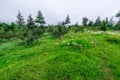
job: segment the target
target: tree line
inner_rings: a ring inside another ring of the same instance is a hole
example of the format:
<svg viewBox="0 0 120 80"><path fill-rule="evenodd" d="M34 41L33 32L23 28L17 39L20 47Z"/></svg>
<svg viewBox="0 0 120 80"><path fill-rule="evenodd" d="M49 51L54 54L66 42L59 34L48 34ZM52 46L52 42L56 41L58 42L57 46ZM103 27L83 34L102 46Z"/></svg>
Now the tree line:
<svg viewBox="0 0 120 80"><path fill-rule="evenodd" d="M96 30L94 31L100 30L105 31L110 30L114 30L119 31L120 29L120 10L115 16L116 18L117 16L119 20L115 23L115 20L114 22L113 17L109 19L108 17L107 19L107 17L103 20L102 21L99 15L98 18L94 21L90 20L86 17L83 17L82 21L82 25L78 24L78 22L76 22L76 24L71 25L70 17L68 14L65 20L61 22L60 22L56 25L46 25L45 26L46 22L41 11L39 10L37 13L36 19L33 19L32 15L30 14L28 17L27 21L26 23L20 11L18 11L17 20L16 22L13 22L10 24L4 22L0 22L0 40L5 39L10 40L8 39L17 38L23 40L28 44L32 43L36 41L45 33L49 33L54 37L60 38L63 35L69 32L70 31L78 32L82 32L86 29L89 30Z"/></svg>

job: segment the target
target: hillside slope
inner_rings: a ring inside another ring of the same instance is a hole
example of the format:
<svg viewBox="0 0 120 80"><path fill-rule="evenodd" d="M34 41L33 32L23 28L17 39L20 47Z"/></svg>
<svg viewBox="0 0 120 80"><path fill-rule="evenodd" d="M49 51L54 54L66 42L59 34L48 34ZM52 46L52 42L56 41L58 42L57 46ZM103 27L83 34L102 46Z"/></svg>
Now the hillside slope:
<svg viewBox="0 0 120 80"><path fill-rule="evenodd" d="M48 34L44 35L41 39L38 40L40 41L32 46L28 47L22 44L21 41L17 40L11 40L0 44L0 80L120 80L120 37L118 32L90 32L78 33L74 33L70 33L65 35L60 39L56 39L51 36Z"/></svg>

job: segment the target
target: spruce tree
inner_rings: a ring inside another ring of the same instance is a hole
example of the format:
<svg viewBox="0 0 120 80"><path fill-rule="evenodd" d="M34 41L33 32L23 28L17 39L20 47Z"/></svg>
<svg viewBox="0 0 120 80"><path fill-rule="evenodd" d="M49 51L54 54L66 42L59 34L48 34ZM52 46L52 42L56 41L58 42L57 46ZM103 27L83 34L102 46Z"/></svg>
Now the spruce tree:
<svg viewBox="0 0 120 80"><path fill-rule="evenodd" d="M118 18L119 18L118 23L117 21L116 27L120 30L120 11L114 16Z"/></svg>
<svg viewBox="0 0 120 80"><path fill-rule="evenodd" d="M39 38L38 37L35 27L35 24L33 20L31 13L28 17L27 22L27 28L28 26L27 34L25 38L25 39L27 43L27 44L31 44L32 43ZM25 32L25 34L26 34L26 33Z"/></svg>
<svg viewBox="0 0 120 80"><path fill-rule="evenodd" d="M65 24L70 24L70 18L68 14L65 21Z"/></svg>
<svg viewBox="0 0 120 80"><path fill-rule="evenodd" d="M31 14L30 14L27 20L27 25L29 29L33 29L35 25Z"/></svg>
<svg viewBox="0 0 120 80"><path fill-rule="evenodd" d="M93 26L94 22L93 24L93 21L90 20L88 24L88 26Z"/></svg>
<svg viewBox="0 0 120 80"><path fill-rule="evenodd" d="M98 17L95 21L94 26L100 26L101 24L100 16L98 16Z"/></svg>
<svg viewBox="0 0 120 80"><path fill-rule="evenodd" d="M120 11L114 16L120 18Z"/></svg>
<svg viewBox="0 0 120 80"><path fill-rule="evenodd" d="M109 22L109 26L112 27L114 26L114 21L112 16Z"/></svg>
<svg viewBox="0 0 120 80"><path fill-rule="evenodd" d="M100 27L101 25L100 30L105 31L107 30L108 24L108 18L104 19L106 20L101 21L101 23Z"/></svg>
<svg viewBox="0 0 120 80"><path fill-rule="evenodd" d="M19 27L21 27L25 25L24 19L20 11L18 11L17 20L17 22L16 22Z"/></svg>
<svg viewBox="0 0 120 80"><path fill-rule="evenodd" d="M46 23L43 16L41 11L39 10L37 15L36 18L35 22L38 24L40 25L38 26L42 26Z"/></svg>
<svg viewBox="0 0 120 80"><path fill-rule="evenodd" d="M87 26L88 20L88 18L87 17L83 17L82 22L83 26Z"/></svg>

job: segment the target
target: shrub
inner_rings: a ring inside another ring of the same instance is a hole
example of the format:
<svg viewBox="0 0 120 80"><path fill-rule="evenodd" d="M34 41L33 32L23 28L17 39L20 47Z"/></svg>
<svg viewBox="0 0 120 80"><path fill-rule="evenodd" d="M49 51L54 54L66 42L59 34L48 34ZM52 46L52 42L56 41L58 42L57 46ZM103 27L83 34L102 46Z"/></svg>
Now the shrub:
<svg viewBox="0 0 120 80"><path fill-rule="evenodd" d="M113 44L120 44L120 38L115 36L110 36L112 37L106 37L105 41L106 41Z"/></svg>
<svg viewBox="0 0 120 80"><path fill-rule="evenodd" d="M52 32L51 32L53 36L58 37L60 37L68 32L68 28L63 25L59 25L55 26L52 30Z"/></svg>

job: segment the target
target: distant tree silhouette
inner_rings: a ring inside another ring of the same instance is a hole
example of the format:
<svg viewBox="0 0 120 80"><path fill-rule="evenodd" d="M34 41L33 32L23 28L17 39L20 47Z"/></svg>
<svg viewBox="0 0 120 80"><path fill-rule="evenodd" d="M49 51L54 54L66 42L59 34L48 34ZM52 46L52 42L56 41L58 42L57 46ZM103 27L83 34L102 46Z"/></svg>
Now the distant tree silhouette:
<svg viewBox="0 0 120 80"><path fill-rule="evenodd" d="M108 18L104 19L106 20L101 21L101 25L100 30L105 31L107 30L108 24Z"/></svg>
<svg viewBox="0 0 120 80"><path fill-rule="evenodd" d="M101 24L100 16L98 16L98 17L95 21L94 26L100 26Z"/></svg>
<svg viewBox="0 0 120 80"><path fill-rule="evenodd" d="M120 11L114 16L120 18Z"/></svg>
<svg viewBox="0 0 120 80"><path fill-rule="evenodd" d="M111 17L109 23L109 27L113 27L114 26L114 22L113 17Z"/></svg>
<svg viewBox="0 0 120 80"><path fill-rule="evenodd" d="M65 24L70 24L70 18L68 14L65 21Z"/></svg>
<svg viewBox="0 0 120 80"><path fill-rule="evenodd" d="M116 27L120 30L120 11L114 16L118 18L119 18L118 23L117 21Z"/></svg>
<svg viewBox="0 0 120 80"><path fill-rule="evenodd" d="M93 24L93 21L90 20L88 24L88 26L93 26L94 22Z"/></svg>
<svg viewBox="0 0 120 80"><path fill-rule="evenodd" d="M37 15L36 18L35 22L39 24L39 26L42 26L46 23L43 16L41 11L39 10Z"/></svg>
<svg viewBox="0 0 120 80"><path fill-rule="evenodd" d="M17 20L18 18L17 22L16 22L19 27L21 27L25 25L24 19L21 13L19 12L21 11L18 11Z"/></svg>
<svg viewBox="0 0 120 80"><path fill-rule="evenodd" d="M9 31L10 29L9 30L10 27L11 26L4 22L0 24L2 25L1 26L5 32Z"/></svg>
<svg viewBox="0 0 120 80"><path fill-rule="evenodd" d="M14 30L16 26L16 25L13 21L10 25L10 30L14 31Z"/></svg>
<svg viewBox="0 0 120 80"><path fill-rule="evenodd" d="M30 14L27 20L27 25L29 29L33 29L35 27L35 23L34 22L31 14Z"/></svg>
<svg viewBox="0 0 120 80"><path fill-rule="evenodd" d="M82 22L83 26L87 26L88 22L88 18L87 17L83 17Z"/></svg>

